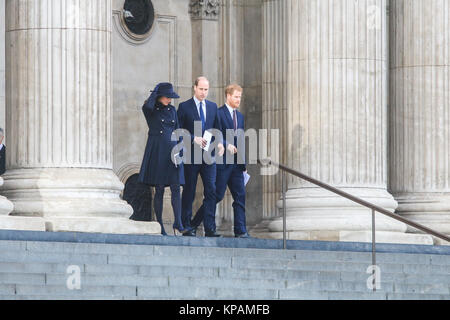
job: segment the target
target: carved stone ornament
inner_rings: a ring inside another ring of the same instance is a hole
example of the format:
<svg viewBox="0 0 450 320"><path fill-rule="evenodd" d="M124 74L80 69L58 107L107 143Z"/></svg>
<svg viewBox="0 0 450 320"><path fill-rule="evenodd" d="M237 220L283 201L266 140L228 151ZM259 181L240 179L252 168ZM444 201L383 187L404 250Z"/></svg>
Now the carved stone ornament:
<svg viewBox="0 0 450 320"><path fill-rule="evenodd" d="M203 19L206 20L218 20L220 11L220 0L191 0L189 6L189 12L192 19L197 20Z"/></svg>

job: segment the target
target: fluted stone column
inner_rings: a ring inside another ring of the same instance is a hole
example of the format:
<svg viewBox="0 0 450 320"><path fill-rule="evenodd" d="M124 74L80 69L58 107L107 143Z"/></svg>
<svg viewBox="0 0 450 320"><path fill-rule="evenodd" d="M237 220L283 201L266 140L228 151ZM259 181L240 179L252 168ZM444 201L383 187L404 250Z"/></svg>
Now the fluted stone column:
<svg viewBox="0 0 450 320"><path fill-rule="evenodd" d="M5 4L3 0L0 4L0 127L5 128Z"/></svg>
<svg viewBox="0 0 450 320"><path fill-rule="evenodd" d="M45 230L45 225L42 219L33 219L33 221L23 219L9 216L9 214L13 209L13 204L8 199L3 196L0 196L0 229L38 230ZM0 127L5 129L5 4L3 0L0 4ZM2 177L0 177L0 187L3 185L4 181Z"/></svg>
<svg viewBox="0 0 450 320"><path fill-rule="evenodd" d="M391 121L390 125L391 137L390 179L392 192L399 204L397 211L406 217L446 234L450 234L450 85L450 0L397 0L391 2L391 27L390 31L391 41ZM411 228L409 232L418 232Z"/></svg>
<svg viewBox="0 0 450 320"><path fill-rule="evenodd" d="M263 79L262 128L267 129L268 139L268 152L267 156L280 163L286 163L288 150L287 145L287 128L286 124L288 120L287 116L287 58L288 48L287 35L288 25L287 21L288 9L288 1L270 0L272 1L263 1L263 71L262 75ZM276 234L268 232L268 226L274 218L279 217L279 211L277 204L280 198L281 190L281 174L263 175L263 220L251 230L251 234L257 237L264 238L277 237ZM279 130L278 155L275 155L275 150L270 150L270 143L271 139L276 138L271 136L271 129Z"/></svg>
<svg viewBox="0 0 450 320"><path fill-rule="evenodd" d="M210 82L210 87L208 99L215 101L222 98L219 82L219 69L220 62L217 58L219 55L219 45L218 41L219 27L219 19L221 8L221 1L217 0L190 0L189 5L189 12L191 17L192 33L192 58L193 80L199 76L206 76Z"/></svg>
<svg viewBox="0 0 450 320"><path fill-rule="evenodd" d="M288 0L287 18L289 47L287 68L288 82L287 100L288 110L288 134L289 166L317 179L325 182L391 211L395 210L397 203L387 191L387 45L386 0L338 0L334 1L316 0ZM290 176L287 197L287 226L290 239L357 241L371 241L371 211L350 201ZM431 237L406 235L406 225L377 213L377 240L383 242L431 243ZM271 231L280 233L283 222L279 219L268 225Z"/></svg>
<svg viewBox="0 0 450 320"><path fill-rule="evenodd" d="M13 215L44 217L49 231L74 231L128 233L147 233L160 232L153 224L141 224L128 221L132 213L131 207L119 197L123 185L112 171L111 46L111 0L30 0L26 1L6 0L6 7L6 88L8 147L7 163L9 169L4 178L3 194L15 204Z"/></svg>

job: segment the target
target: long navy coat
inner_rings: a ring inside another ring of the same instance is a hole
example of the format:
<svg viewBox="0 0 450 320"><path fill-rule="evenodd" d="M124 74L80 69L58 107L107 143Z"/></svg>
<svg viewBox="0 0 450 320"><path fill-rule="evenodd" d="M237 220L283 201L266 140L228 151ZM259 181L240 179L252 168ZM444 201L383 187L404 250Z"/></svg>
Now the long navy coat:
<svg viewBox="0 0 450 320"><path fill-rule="evenodd" d="M151 186L161 185L168 186L174 184L185 185L183 163L179 164L178 167L174 164L171 158L172 149L181 141L171 141L174 130L179 128L177 113L176 109L173 105L164 106L158 102L152 107L149 98L144 105L143 110L149 129L148 138L144 156L142 163L138 181Z"/></svg>

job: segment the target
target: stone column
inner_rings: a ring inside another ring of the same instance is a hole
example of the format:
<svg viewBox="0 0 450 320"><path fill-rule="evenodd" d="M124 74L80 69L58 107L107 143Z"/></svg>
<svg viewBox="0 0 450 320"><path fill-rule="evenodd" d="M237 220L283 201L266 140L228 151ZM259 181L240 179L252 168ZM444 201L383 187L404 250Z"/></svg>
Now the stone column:
<svg viewBox="0 0 450 320"><path fill-rule="evenodd" d="M244 74L243 69L244 47L243 35L244 25L244 9L240 2L232 0L225 0L221 2L218 21L219 29L217 34L219 46L218 54L219 70L220 70L216 102L220 108L225 102L225 96L224 92L227 85L231 83L237 83L244 87ZM228 188L223 199L217 206L216 217L216 222L219 232L226 236L234 236L233 225L233 217L232 197Z"/></svg>
<svg viewBox="0 0 450 320"><path fill-rule="evenodd" d="M391 136L390 178L392 191L399 204L397 211L406 217L446 234L450 234L450 128L450 19L450 2L446 0L397 0L391 2L391 26L390 30L391 42L391 101L391 120L390 124ZM417 232L417 230L410 228L409 232Z"/></svg>
<svg viewBox="0 0 450 320"><path fill-rule="evenodd" d="M325 182L391 211L395 210L397 203L387 191L387 41L386 0L338 0L334 1L310 0L287 0L287 18L289 47L287 69L288 82L287 101L288 111L287 134L289 155L288 165L308 175ZM352 202L290 176L287 197L287 226L290 239L353 241L371 241L371 211ZM406 225L377 213L377 241L386 242L431 243L431 237L405 235ZM279 218L268 226L270 230L279 234L282 229L282 222Z"/></svg>
<svg viewBox="0 0 450 320"><path fill-rule="evenodd" d="M33 219L33 221L28 220L24 221L24 219L9 216L9 214L13 209L13 204L3 196L0 196L0 229L11 229L34 230L45 230L45 225L43 221L39 219ZM5 129L5 4L2 0L0 4L0 127ZM4 181L2 177L0 177L0 187L3 185Z"/></svg>
<svg viewBox="0 0 450 320"><path fill-rule="evenodd" d="M287 17L288 2L284 1L275 0L263 2L263 54L262 80L263 84L262 111L262 128L268 130L268 151L271 142L270 129L279 129L278 159L273 158L274 154L270 150L268 156L275 161L282 163L286 163L288 150L287 145L287 80L287 55L288 51L287 32L288 28ZM279 216L279 210L276 203L280 200L281 188L281 174L267 175L262 177L263 183L262 187L263 193L263 221L252 230L252 235L262 238L276 236L274 233L268 233L267 227L273 219Z"/></svg>
<svg viewBox="0 0 450 320"><path fill-rule="evenodd" d="M131 207L119 197L123 185L112 171L111 44L111 0L16 1L6 0L6 7L6 89L8 148L7 164L9 169L5 176L4 193L15 205L12 215L44 217L48 231L73 231L127 233L147 233L158 232L152 224L139 224L128 220L132 213Z"/></svg>
<svg viewBox="0 0 450 320"><path fill-rule="evenodd" d="M193 78L203 75L209 79L210 83L210 90L208 99L212 101L222 100L222 96L220 86L220 72L220 62L217 57L219 57L219 19L221 6L219 0L191 0L189 6L189 12L191 16L192 26L192 58Z"/></svg>
<svg viewBox="0 0 450 320"><path fill-rule="evenodd" d="M5 129L5 3L3 0L0 4L0 127Z"/></svg>

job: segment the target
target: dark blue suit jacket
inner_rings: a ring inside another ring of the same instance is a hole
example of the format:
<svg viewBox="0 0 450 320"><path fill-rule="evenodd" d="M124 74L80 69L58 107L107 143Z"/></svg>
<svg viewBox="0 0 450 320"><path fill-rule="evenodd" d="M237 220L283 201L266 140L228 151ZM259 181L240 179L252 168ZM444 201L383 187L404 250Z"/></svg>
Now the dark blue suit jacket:
<svg viewBox="0 0 450 320"><path fill-rule="evenodd" d="M232 141L227 140L227 130L234 130L234 125L232 117L226 105L225 105L218 109L219 118L222 129L223 141L226 151L223 157L217 159L218 165L223 162L223 165L229 165L236 164L240 163L239 167L242 171L246 171L245 156L245 137L244 133L245 129L245 124L244 117L240 111L236 110L237 118L237 128L243 130L240 132L238 131L236 136L234 136ZM227 161L227 157L229 159L231 155L227 149L227 148L230 143L239 149L239 153L233 156L231 161ZM240 161L238 161L238 156L240 157Z"/></svg>
<svg viewBox="0 0 450 320"><path fill-rule="evenodd" d="M201 133L194 133L194 122L197 121L201 122L200 116L197 107L193 98L179 104L179 107L177 112L178 118L179 127L188 130L191 136L191 146L193 145L193 141L195 136L201 136ZM205 100L206 104L206 113L205 130L214 129L212 128L222 131L221 124L219 120L218 114L218 110L217 105L213 102ZM193 148L191 150L191 163L194 163L194 148L199 148L195 143ZM215 141L214 137L211 143ZM214 156L214 151L211 155ZM222 142L222 139L219 140Z"/></svg>

